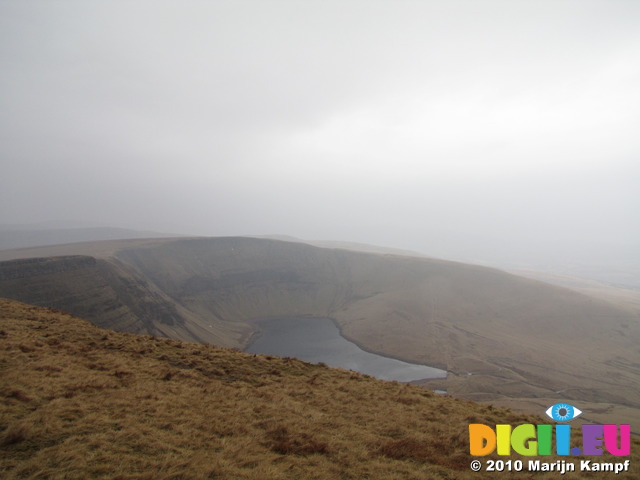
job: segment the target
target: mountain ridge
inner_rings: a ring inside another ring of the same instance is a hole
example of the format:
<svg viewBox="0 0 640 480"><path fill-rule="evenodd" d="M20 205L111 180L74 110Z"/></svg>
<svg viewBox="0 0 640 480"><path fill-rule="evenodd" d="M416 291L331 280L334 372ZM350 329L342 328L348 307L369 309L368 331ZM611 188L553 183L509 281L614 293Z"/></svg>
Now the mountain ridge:
<svg viewBox="0 0 640 480"><path fill-rule="evenodd" d="M640 412L640 368L638 361L640 338L640 318L636 310L490 268L441 260L320 248L298 243L239 237L165 239L66 246L66 252L101 251L92 270L62 272L25 279L0 281L0 295L54 307L80 314L102 326L109 326L104 317L120 312L128 330L242 348L253 332L250 322L264 318L304 315L334 318L344 336L369 351L410 362L442 368L451 373L445 381L429 382L429 386L470 398L523 404L534 398L589 401L616 414L622 408ZM640 416L634 419L634 431L640 431ZM174 316L172 325L157 320Z"/></svg>

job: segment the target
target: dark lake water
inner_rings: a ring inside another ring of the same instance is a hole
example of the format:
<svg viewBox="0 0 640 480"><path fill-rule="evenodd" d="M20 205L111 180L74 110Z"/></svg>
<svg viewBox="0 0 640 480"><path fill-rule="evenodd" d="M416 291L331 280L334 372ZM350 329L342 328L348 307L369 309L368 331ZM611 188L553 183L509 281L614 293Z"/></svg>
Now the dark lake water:
<svg viewBox="0 0 640 480"><path fill-rule="evenodd" d="M421 379L446 377L446 371L427 366L409 363L368 352L342 337L339 330L333 321L327 318L286 318L265 320L255 323L260 333L245 350L247 352L273 355L283 357L293 357L313 363L323 362L330 366L353 370L381 379L407 382Z"/></svg>

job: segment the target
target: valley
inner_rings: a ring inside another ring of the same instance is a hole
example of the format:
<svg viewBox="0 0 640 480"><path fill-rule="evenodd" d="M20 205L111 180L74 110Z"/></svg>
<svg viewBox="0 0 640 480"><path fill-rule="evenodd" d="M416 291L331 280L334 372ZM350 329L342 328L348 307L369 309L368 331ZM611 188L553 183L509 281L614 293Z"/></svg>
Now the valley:
<svg viewBox="0 0 640 480"><path fill-rule="evenodd" d="M630 303L597 297L485 267L428 258L317 247L295 242L241 237L124 240L82 243L0 252L0 296L68 311L105 328L244 349L255 330L251 323L259 319L307 316L335 319L344 337L368 351L408 362L447 370L447 379L426 381L430 389L444 390L456 396L538 412L539 402L569 401L592 404L595 410L617 418L630 416L634 433L640 432L640 311ZM26 258L44 258L36 262Z"/></svg>

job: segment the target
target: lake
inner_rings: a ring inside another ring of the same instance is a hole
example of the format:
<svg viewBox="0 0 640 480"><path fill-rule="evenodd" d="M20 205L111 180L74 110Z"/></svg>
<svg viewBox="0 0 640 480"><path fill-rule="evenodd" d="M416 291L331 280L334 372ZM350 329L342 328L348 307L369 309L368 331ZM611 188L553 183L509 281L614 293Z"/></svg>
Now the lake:
<svg viewBox="0 0 640 480"><path fill-rule="evenodd" d="M393 380L404 382L432 378L446 378L446 371L428 366L409 363L365 351L355 344L342 337L336 324L330 318L309 318L301 317L263 320L255 323L258 333L252 342L244 351L251 353L267 354L283 357L294 357L308 362L317 363L322 362L330 366L353 370L384 380Z"/></svg>

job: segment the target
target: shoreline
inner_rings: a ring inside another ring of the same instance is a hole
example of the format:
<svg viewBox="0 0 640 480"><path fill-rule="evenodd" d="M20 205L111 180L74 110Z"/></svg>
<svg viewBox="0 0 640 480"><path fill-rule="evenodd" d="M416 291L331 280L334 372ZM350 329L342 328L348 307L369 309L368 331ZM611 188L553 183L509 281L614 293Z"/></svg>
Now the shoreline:
<svg viewBox="0 0 640 480"><path fill-rule="evenodd" d="M437 377L426 377L402 382L405 383L419 382L437 380L446 380L450 372L444 369L435 366L412 362L405 359L392 356L374 351L362 346L359 342L355 341L344 334L341 326L335 318L326 316L304 315L282 317L276 316L250 320L246 322L254 329L247 339L242 349L245 353L263 333L258 325L264 321L275 320L298 320L307 319L330 320L337 330L340 337L346 341L354 345L364 352L387 359L401 362L411 366L415 366L428 368L440 371Z"/></svg>
<svg viewBox="0 0 640 480"><path fill-rule="evenodd" d="M445 377L428 378L423 380L439 380L446 379L451 372L445 369L438 366L428 365L407 360L407 359L400 358L377 352L369 349L360 344L359 342L344 334L341 326L336 319L329 317L323 317L330 319L334 324L338 330L341 337L357 346L362 350L369 353L377 355L382 357L400 361L408 364L422 366L439 370L445 372Z"/></svg>

